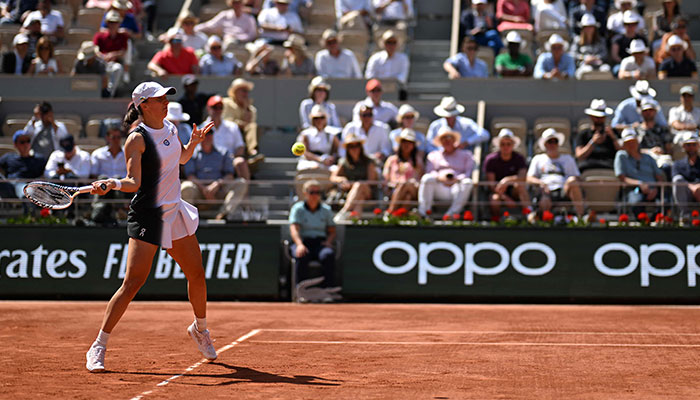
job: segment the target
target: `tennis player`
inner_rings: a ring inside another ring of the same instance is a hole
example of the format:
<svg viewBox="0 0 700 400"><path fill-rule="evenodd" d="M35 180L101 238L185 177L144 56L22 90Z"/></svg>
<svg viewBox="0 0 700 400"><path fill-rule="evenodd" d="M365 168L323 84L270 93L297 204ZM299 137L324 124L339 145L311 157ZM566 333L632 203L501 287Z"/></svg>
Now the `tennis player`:
<svg viewBox="0 0 700 400"><path fill-rule="evenodd" d="M195 234L198 224L198 209L181 199L179 173L179 165L184 164L190 159L197 144L201 143L212 127L212 122L200 130L195 125L188 144L183 145L178 136L177 128L166 119L168 103L166 96L176 94L174 87L164 87L155 82L145 82L138 85L132 93L132 100L124 120L125 127L129 129L138 123L128 136L124 150L127 167L127 176L121 179L98 180L92 183L92 194L103 195L111 190L136 193L131 202L127 223L127 229L129 238L126 271L122 285L109 301L98 337L87 352L87 369L92 372L104 372L104 362L107 344L110 334L149 275L154 256L160 245L177 262L188 280L188 296L194 312L195 321L186 329L206 359L212 360L218 358L206 324L206 284L199 244ZM106 189L101 188L102 183L106 185Z"/></svg>

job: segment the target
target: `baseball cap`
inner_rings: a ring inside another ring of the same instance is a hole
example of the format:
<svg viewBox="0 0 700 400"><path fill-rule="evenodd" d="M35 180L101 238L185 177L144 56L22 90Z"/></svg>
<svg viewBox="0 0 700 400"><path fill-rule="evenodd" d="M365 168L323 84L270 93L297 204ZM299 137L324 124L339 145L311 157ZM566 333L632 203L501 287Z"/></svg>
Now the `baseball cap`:
<svg viewBox="0 0 700 400"><path fill-rule="evenodd" d="M198 80L196 76L192 74L187 74L183 76L181 81L183 86L187 86L196 83L198 83Z"/></svg>
<svg viewBox="0 0 700 400"><path fill-rule="evenodd" d="M642 110L654 109L658 110L659 108L659 104L657 101L650 97L644 97L641 102L641 106L640 104Z"/></svg>
<svg viewBox="0 0 700 400"><path fill-rule="evenodd" d="M695 90L693 86L691 85L686 85L682 87L681 86L680 93L681 95L686 94L695 95Z"/></svg>
<svg viewBox="0 0 700 400"><path fill-rule="evenodd" d="M106 14L105 18L105 22L121 22L122 19L120 13L115 10L111 10Z"/></svg>
<svg viewBox="0 0 700 400"><path fill-rule="evenodd" d="M209 98L207 102L207 106L212 107L215 105L224 103L223 102L223 98L222 97L218 95L214 95Z"/></svg>
<svg viewBox="0 0 700 400"><path fill-rule="evenodd" d="M29 38L26 34L22 33L18 33L13 39L13 46L15 46L19 44L28 44L29 42Z"/></svg>
<svg viewBox="0 0 700 400"><path fill-rule="evenodd" d="M625 128L622 132L621 136L623 142L626 142L633 139L637 141L637 132L632 128Z"/></svg>
<svg viewBox="0 0 700 400"><path fill-rule="evenodd" d="M137 107L149 98L155 97L159 97L165 95L172 95L176 94L176 89L173 87L163 87L161 84L151 81L140 83L133 91L132 94L132 100L135 107Z"/></svg>
<svg viewBox="0 0 700 400"><path fill-rule="evenodd" d="M700 138L696 132L692 131L683 131L681 134L681 142L682 144L691 143L698 143L700 142Z"/></svg>
<svg viewBox="0 0 700 400"><path fill-rule="evenodd" d="M23 136L31 136L31 134L23 130L17 130L13 135L13 143L16 143L19 138Z"/></svg>
<svg viewBox="0 0 700 400"><path fill-rule="evenodd" d="M381 88L381 86L382 86L380 81L376 79L370 79L366 84L365 90L368 92L369 92L377 88Z"/></svg>
<svg viewBox="0 0 700 400"><path fill-rule="evenodd" d="M73 136L69 134L59 138L59 145L61 149L65 152L69 152L73 150L75 146L75 141Z"/></svg>

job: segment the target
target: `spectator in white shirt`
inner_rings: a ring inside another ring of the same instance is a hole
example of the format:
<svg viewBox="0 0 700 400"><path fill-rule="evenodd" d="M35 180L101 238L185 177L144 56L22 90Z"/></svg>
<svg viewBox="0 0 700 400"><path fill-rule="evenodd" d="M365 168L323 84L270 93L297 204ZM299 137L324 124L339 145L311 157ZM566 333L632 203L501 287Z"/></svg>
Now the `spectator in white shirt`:
<svg viewBox="0 0 700 400"><path fill-rule="evenodd" d="M397 52L399 45L397 36L393 30L387 30L382 36L381 43L384 49L372 55L368 60L365 75L366 79L376 78L379 79L396 79L404 85L406 84L408 77L410 63L407 55L401 52Z"/></svg>
<svg viewBox="0 0 700 400"><path fill-rule="evenodd" d="M383 165L384 160L391 154L393 150L389 134L389 128L385 123L375 120L372 107L367 105L361 105L359 111L359 120L354 120L348 123L344 128L342 134L342 142L350 135L362 138L365 141L363 145L365 154L371 155L379 165ZM341 156L345 156L345 150L341 149Z"/></svg>
<svg viewBox="0 0 700 400"><path fill-rule="evenodd" d="M183 39L183 46L188 47L201 52L207 44L207 34L194 30L200 20L195 14L188 10L184 14L180 15L174 27L171 27L166 33L159 35L159 41L166 44L172 36L177 32L180 31Z"/></svg>
<svg viewBox="0 0 700 400"><path fill-rule="evenodd" d="M617 34L624 34L625 32L623 18L625 11L630 10L636 13L634 9L637 5L637 0L615 0L615 6L619 11L610 15L607 21L607 28L608 32L611 37ZM638 17L639 21L636 32L642 34L646 31L645 20L639 16Z"/></svg>
<svg viewBox="0 0 700 400"><path fill-rule="evenodd" d="M567 14L555 4L555 0L542 0L533 5L534 23L534 28L537 33L544 30L567 30Z"/></svg>
<svg viewBox="0 0 700 400"><path fill-rule="evenodd" d="M28 134L32 135L32 149L35 154L40 154L48 158L55 150L59 149L59 138L70 135L64 123L55 121L52 105L46 101L38 104L34 107L32 119L26 124L23 130Z"/></svg>
<svg viewBox="0 0 700 400"><path fill-rule="evenodd" d="M656 65L653 59L647 55L648 50L649 50L643 40L637 39L633 39L627 51L630 55L622 60L618 74L618 78L621 79L648 80L656 78Z"/></svg>
<svg viewBox="0 0 700 400"><path fill-rule="evenodd" d="M214 145L229 152L234 157L233 164L237 176L246 180L250 180L250 172L247 160L245 155L246 147L239 128L237 124L231 121L222 118L223 110L223 97L216 95L210 98L207 102L207 110L209 117L202 123L202 127L210 122L214 122L214 126L210 129L214 132Z"/></svg>
<svg viewBox="0 0 700 400"><path fill-rule="evenodd" d="M700 107L695 107L693 104L694 98L696 91L692 85L685 85L680 90L680 97L681 104L676 107L672 107L669 111L669 117L668 121L673 133L677 134L683 131L696 131L700 126ZM677 142L675 138L673 142Z"/></svg>
<svg viewBox="0 0 700 400"><path fill-rule="evenodd" d="M51 0L39 0L36 11L30 12L25 18L23 28L26 29L33 19L39 19L41 22L41 33L44 35L49 37L53 43L59 43L63 41L65 32L64 31L64 22L62 14L58 11L51 9Z"/></svg>
<svg viewBox="0 0 700 400"><path fill-rule="evenodd" d="M220 12L210 20L199 24L195 26L195 31L205 33L209 35L215 34L223 37L225 46L229 43L247 43L256 39L258 34L256 21L254 17L244 11L243 0L228 0L229 9Z"/></svg>
<svg viewBox="0 0 700 400"><path fill-rule="evenodd" d="M269 43L280 45L288 38L291 33L303 34L303 28L301 20L299 16L289 10L289 0L275 0L275 7L262 10L258 16L258 21L261 31L260 37L264 39Z"/></svg>
<svg viewBox="0 0 700 400"><path fill-rule="evenodd" d="M361 78L362 76L358 62L356 57L351 50L341 48L338 33L332 29L326 29L322 35L322 44L325 48L317 52L315 56L315 66L318 74L325 78Z"/></svg>
<svg viewBox="0 0 700 400"><path fill-rule="evenodd" d="M75 146L75 142L73 136L69 134L66 136L62 136L59 140L59 148L50 155L45 168L45 177L52 179L58 179L62 180L67 179L88 178L91 171L91 158L89 153Z"/></svg>
<svg viewBox="0 0 700 400"><path fill-rule="evenodd" d="M405 22L414 17L413 0L372 0L372 4L377 21L381 24L395 26L399 29L405 29Z"/></svg>
<svg viewBox="0 0 700 400"><path fill-rule="evenodd" d="M374 111L374 119L383 123L391 125L392 127L396 125L396 117L398 113L397 107L391 103L381 99L383 91L382 86L380 81L376 79L370 79L366 84L365 90L368 96L364 99L356 103L353 109L353 120L360 121L360 109L364 106L370 106Z"/></svg>
<svg viewBox="0 0 700 400"><path fill-rule="evenodd" d="M371 10L372 11L370 0L335 0L335 5L337 24L341 29L346 27L349 28L357 28L356 23L358 20L364 21L365 27L370 27Z"/></svg>

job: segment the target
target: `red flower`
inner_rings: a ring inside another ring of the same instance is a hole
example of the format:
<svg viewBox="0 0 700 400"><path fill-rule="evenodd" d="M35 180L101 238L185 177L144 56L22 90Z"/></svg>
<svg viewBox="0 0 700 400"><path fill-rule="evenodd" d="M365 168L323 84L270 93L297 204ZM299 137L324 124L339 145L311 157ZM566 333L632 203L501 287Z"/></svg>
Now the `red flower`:
<svg viewBox="0 0 700 400"><path fill-rule="evenodd" d="M382 212L383 211L379 208L375 208L373 211L374 215L380 215Z"/></svg>
<svg viewBox="0 0 700 400"><path fill-rule="evenodd" d="M670 216L666 216L665 218L665 222L669 224L673 223L673 218Z"/></svg>
<svg viewBox="0 0 700 400"><path fill-rule="evenodd" d="M442 220L444 221L448 221L450 219L450 215L449 214L445 214L444 216L443 214Z"/></svg>
<svg viewBox="0 0 700 400"><path fill-rule="evenodd" d="M696 219L695 219L693 220L692 221L692 225L696 227L700 226L700 220Z"/></svg>
<svg viewBox="0 0 700 400"><path fill-rule="evenodd" d="M506 218L510 217L510 213L507 211L506 211L503 213L503 217Z"/></svg>
<svg viewBox="0 0 700 400"><path fill-rule="evenodd" d="M432 210L429 209L425 211L426 215L430 215L432 214Z"/></svg>
<svg viewBox="0 0 700 400"><path fill-rule="evenodd" d="M463 220L468 221L473 221L474 218L472 212L470 211L465 211L463 215Z"/></svg>
<svg viewBox="0 0 700 400"><path fill-rule="evenodd" d="M400 217L405 215L409 212L408 211L406 208L402 207L397 210L396 209L397 215L398 216Z"/></svg>
<svg viewBox="0 0 700 400"><path fill-rule="evenodd" d="M629 222L629 217L628 215L623 213L619 217L619 222L621 223L625 223Z"/></svg>
<svg viewBox="0 0 700 400"><path fill-rule="evenodd" d="M357 211L353 211L350 213L350 217L355 218L359 217L359 213Z"/></svg>
<svg viewBox="0 0 700 400"><path fill-rule="evenodd" d="M698 210L694 210L691 212L691 216L694 218L700 217L700 212Z"/></svg>
<svg viewBox="0 0 700 400"><path fill-rule="evenodd" d="M498 222L500 221L500 217L498 215L495 215L491 216L491 221L494 222Z"/></svg>
<svg viewBox="0 0 700 400"><path fill-rule="evenodd" d="M542 221L547 222L551 222L554 218L554 214L549 211L544 211L542 215Z"/></svg>
<svg viewBox="0 0 700 400"><path fill-rule="evenodd" d="M637 219L642 222L649 222L649 217L647 213L643 212L642 212L637 215Z"/></svg>
<svg viewBox="0 0 700 400"><path fill-rule="evenodd" d="M460 215L456 213L452 215L452 219L457 220L461 219L460 218Z"/></svg>
<svg viewBox="0 0 700 400"><path fill-rule="evenodd" d="M664 215L661 213L657 213L655 217L655 222L658 223L662 223L664 220Z"/></svg>
<svg viewBox="0 0 700 400"><path fill-rule="evenodd" d="M530 208L526 207L522 209L522 213L523 215L527 215L531 213L532 212Z"/></svg>
<svg viewBox="0 0 700 400"><path fill-rule="evenodd" d="M572 215L567 215L566 217L566 221L569 222L573 220L574 216Z"/></svg>
<svg viewBox="0 0 700 400"><path fill-rule="evenodd" d="M51 212L51 210L46 208L42 208L40 212L41 217L46 217L50 216Z"/></svg>
<svg viewBox="0 0 700 400"><path fill-rule="evenodd" d="M600 218L599 221L600 224L606 224L606 220L604 218Z"/></svg>

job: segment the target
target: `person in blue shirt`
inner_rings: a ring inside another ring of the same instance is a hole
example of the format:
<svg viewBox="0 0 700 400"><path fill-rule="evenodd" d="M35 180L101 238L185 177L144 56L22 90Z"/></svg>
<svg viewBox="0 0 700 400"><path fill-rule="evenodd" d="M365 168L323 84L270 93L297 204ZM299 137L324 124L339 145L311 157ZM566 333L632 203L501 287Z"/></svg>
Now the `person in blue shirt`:
<svg viewBox="0 0 700 400"><path fill-rule="evenodd" d="M128 11L131 7L131 3L125 0L115 0L105 14L105 17L110 10L117 10L121 16L122 20L120 27L127 31L127 32L132 39L140 39L142 35L141 29L136 17ZM107 23L104 16L101 25L102 30L107 28Z"/></svg>
<svg viewBox="0 0 700 400"><path fill-rule="evenodd" d="M545 45L547 52L540 54L534 69L533 77L536 79L567 79L574 76L576 67L575 61L571 55L566 52L568 48L568 43L559 34L552 34Z"/></svg>
<svg viewBox="0 0 700 400"><path fill-rule="evenodd" d="M680 133L682 145L687 157L674 162L672 169L673 189L673 194L675 202L679 207L681 211L681 219L687 219L691 203L695 206L700 202L700 163L698 157L698 148L700 144L700 139L695 131L685 131Z"/></svg>
<svg viewBox="0 0 700 400"><path fill-rule="evenodd" d="M479 45L475 40L469 37L465 37L462 42L461 52L445 60L443 64L443 68L448 74L449 79L466 78L487 78L489 74L488 66L484 61L476 57Z"/></svg>
<svg viewBox="0 0 700 400"><path fill-rule="evenodd" d="M223 76L240 75L242 72L243 66L232 53L224 53L222 45L222 41L217 35L213 35L208 38L206 47L207 53L202 56L199 63L200 67L200 72L202 75Z"/></svg>
<svg viewBox="0 0 700 400"><path fill-rule="evenodd" d="M47 159L40 155L35 155L31 150L32 134L23 130L18 130L13 135L13 142L17 153L8 153L0 157L0 177L5 178L0 184L0 198L23 198L23 190L26 185L25 179L39 178L43 175Z"/></svg>
<svg viewBox="0 0 700 400"><path fill-rule="evenodd" d="M440 129L446 126L459 133L461 138L459 148L473 150L474 146L490 139L490 133L485 129L479 126L476 122L469 118L460 115L465 111L465 107L457 102L455 98L451 96L447 96L442 99L440 104L432 110L441 118L434 120L430 125L426 136L428 140L428 147L426 154L439 148L433 143Z"/></svg>
<svg viewBox="0 0 700 400"><path fill-rule="evenodd" d="M644 80L639 80L634 85L629 88L632 97L626 99L619 103L614 112L613 118L611 122L611 126L618 131L630 127L638 127L643 121L640 108L643 98L648 97L655 98L656 92L650 85L648 81ZM656 114L655 123L660 126L664 127L669 126L663 113L660 112Z"/></svg>

